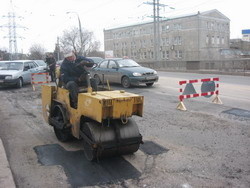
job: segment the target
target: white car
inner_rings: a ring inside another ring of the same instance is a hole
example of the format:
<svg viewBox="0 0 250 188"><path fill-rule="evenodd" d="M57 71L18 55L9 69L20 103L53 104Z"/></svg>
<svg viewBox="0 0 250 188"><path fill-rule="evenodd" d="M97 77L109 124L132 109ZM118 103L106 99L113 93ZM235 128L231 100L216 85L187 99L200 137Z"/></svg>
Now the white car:
<svg viewBox="0 0 250 188"><path fill-rule="evenodd" d="M0 73L0 86L14 86L20 88L24 85L23 84L31 83L31 74L34 73L38 73L39 71L39 69L37 65L34 61L30 60L12 60L14 61L10 61L0 62L1 66Z"/></svg>
<svg viewBox="0 0 250 188"><path fill-rule="evenodd" d="M34 60L34 62L38 65L38 69L40 73L43 73L48 71L48 69L47 65L44 60Z"/></svg>

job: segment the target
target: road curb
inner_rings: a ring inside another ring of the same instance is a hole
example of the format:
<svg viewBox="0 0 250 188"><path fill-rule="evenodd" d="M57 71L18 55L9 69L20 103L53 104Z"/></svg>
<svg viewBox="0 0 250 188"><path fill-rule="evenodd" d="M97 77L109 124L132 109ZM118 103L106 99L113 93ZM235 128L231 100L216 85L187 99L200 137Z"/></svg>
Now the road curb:
<svg viewBox="0 0 250 188"><path fill-rule="evenodd" d="M1 138L0 141L0 188L16 188L13 177L7 158L3 144Z"/></svg>

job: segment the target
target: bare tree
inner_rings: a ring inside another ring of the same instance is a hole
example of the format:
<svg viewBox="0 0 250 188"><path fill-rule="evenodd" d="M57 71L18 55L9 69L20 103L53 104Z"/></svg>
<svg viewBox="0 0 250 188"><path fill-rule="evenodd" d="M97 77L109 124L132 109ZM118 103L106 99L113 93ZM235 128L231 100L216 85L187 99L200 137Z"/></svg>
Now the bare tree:
<svg viewBox="0 0 250 188"><path fill-rule="evenodd" d="M63 32L63 36L60 39L61 45L62 43L62 48L65 49L73 48L73 49L77 54L87 56L90 52L95 51L97 51L100 47L100 43L99 41L95 41L93 33L85 29L82 29L82 42L83 44L81 46L81 39L79 33L79 28L75 27L72 28L68 30L64 30ZM82 52L83 52L83 54L79 53ZM82 47L83 49L80 48Z"/></svg>
<svg viewBox="0 0 250 188"><path fill-rule="evenodd" d="M39 60L37 59L43 59L45 54L45 50L46 51L44 47L40 44L34 44L30 47L29 51L30 55L29 54L29 59L35 60L35 59Z"/></svg>

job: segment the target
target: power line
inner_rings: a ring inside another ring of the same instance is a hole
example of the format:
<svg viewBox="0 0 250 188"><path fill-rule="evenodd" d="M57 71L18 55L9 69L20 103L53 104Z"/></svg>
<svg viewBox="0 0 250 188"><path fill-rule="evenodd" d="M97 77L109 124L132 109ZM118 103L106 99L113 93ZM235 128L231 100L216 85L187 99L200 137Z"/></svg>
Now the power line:
<svg viewBox="0 0 250 188"><path fill-rule="evenodd" d="M17 47L17 38L24 38L22 37L17 35L16 29L19 28L26 28L22 26L17 24L16 21L16 17L17 19L16 13L14 11L12 3L12 0L10 0L11 6L11 11L9 11L7 15L2 16L3 18L7 18L8 20L8 24L7 24L0 26L2 28L8 28L8 35L3 37L5 38L9 38L9 46L10 60L15 59L17 59L18 48ZM20 18L22 17L17 17Z"/></svg>

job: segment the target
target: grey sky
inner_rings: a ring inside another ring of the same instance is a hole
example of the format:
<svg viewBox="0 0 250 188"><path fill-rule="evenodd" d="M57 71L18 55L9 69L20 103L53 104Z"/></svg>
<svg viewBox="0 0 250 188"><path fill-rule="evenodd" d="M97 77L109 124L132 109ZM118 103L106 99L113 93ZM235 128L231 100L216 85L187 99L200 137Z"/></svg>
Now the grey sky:
<svg viewBox="0 0 250 188"><path fill-rule="evenodd" d="M53 51L56 41L57 36L61 36L63 30L72 26L78 26L77 15L75 14L66 14L66 12L71 11L77 12L80 18L83 27L94 32L96 39L100 41L102 45L101 51L103 48L103 29L123 25L127 25L139 22L148 21L153 18L147 17L152 15L153 7L149 5L143 4L143 2L149 2L153 0L13 0L14 9L18 17L16 21L18 25L26 27L28 29L17 29L17 34L25 38L26 39L18 39L17 43L19 52L27 53L30 46L35 43L41 44L49 51ZM250 0L168 0L160 0L160 3L168 5L175 8L175 10L167 8L161 10L161 16L170 17L211 10L212 9L216 9L226 16L231 20L230 27L231 31L230 38L241 38L241 29L250 29L249 10ZM9 0L2 0L0 8L0 26L4 26L8 23L8 19L4 16L10 11ZM8 35L8 28L0 28L0 49L8 49L8 39L3 37Z"/></svg>

